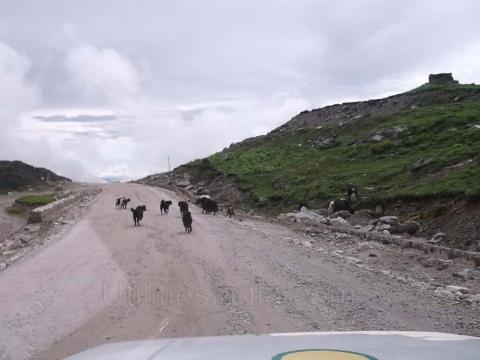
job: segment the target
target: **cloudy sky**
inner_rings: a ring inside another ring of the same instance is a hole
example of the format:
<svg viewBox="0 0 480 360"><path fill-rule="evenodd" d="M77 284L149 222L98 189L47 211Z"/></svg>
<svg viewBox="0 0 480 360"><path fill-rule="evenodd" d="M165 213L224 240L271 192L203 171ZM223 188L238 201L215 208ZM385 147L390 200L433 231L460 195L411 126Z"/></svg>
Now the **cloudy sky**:
<svg viewBox="0 0 480 360"><path fill-rule="evenodd" d="M246 137L263 134L287 121L300 111L338 102L374 98L407 90L425 82L429 73L449 71L463 83L480 83L480 1L402 0L170 0L84 0L80 1L48 0L1 0L0 5L0 159L20 159L37 166L44 166L77 180L97 181L108 178L134 178L165 170L169 155L173 166L210 154Z"/></svg>

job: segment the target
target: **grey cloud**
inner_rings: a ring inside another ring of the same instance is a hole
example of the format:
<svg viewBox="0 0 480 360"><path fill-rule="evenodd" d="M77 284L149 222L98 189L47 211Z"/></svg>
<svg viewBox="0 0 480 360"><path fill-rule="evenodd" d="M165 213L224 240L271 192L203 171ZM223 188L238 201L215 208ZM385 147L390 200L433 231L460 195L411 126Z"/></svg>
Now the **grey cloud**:
<svg viewBox="0 0 480 360"><path fill-rule="evenodd" d="M436 0L345 0L336 2L312 0L201 0L155 1L149 0L83 1L79 2L56 0L31 1L20 0L0 2L0 44L8 44L0 49L0 83L7 85L0 89L0 126L25 132L16 125L23 114L36 109L72 109L80 116L72 117L60 112L55 116L38 115L35 130L51 131L52 136L45 136L45 148L72 160L62 162L62 170L69 169L83 177L112 177L141 175L164 168L167 153L177 164L211 153L245 137L267 132L301 110L342 101L365 99L407 90L425 82L429 72L450 71L462 82L480 82L479 2L475 0L456 1ZM129 117L104 118L96 116L92 108L106 109L113 114L128 114ZM30 155L32 161L55 163L49 155ZM8 156L26 156L24 152L13 148ZM86 167L80 172L77 162Z"/></svg>
<svg viewBox="0 0 480 360"><path fill-rule="evenodd" d="M117 119L115 115L82 115L72 116L58 115L46 116L38 115L33 117L43 122L62 123L62 122L69 123L97 123L102 122L113 121Z"/></svg>

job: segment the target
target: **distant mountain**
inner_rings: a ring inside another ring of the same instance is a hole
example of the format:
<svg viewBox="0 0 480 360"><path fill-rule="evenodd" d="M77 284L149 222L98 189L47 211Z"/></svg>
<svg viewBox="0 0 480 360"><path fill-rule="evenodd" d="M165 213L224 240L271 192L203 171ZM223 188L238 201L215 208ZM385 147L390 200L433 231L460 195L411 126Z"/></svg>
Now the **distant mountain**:
<svg viewBox="0 0 480 360"><path fill-rule="evenodd" d="M58 175L48 169L35 167L24 163L20 161L0 161L0 190L6 191L7 190L17 190L29 186L52 182L67 181L72 181L69 179Z"/></svg>

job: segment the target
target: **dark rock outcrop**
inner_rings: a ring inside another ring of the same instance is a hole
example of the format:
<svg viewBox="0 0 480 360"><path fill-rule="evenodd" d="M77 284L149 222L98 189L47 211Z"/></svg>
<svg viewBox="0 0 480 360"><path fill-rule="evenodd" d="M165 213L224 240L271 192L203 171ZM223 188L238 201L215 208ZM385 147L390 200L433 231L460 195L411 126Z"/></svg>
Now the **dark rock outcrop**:
<svg viewBox="0 0 480 360"><path fill-rule="evenodd" d="M58 175L48 169L35 167L24 163L20 161L0 161L0 190L16 190L24 187L53 182L66 181L72 181L69 179Z"/></svg>
<svg viewBox="0 0 480 360"><path fill-rule="evenodd" d="M430 74L429 77L429 84L432 85L457 85L459 82L453 79L452 73L439 73L437 74Z"/></svg>

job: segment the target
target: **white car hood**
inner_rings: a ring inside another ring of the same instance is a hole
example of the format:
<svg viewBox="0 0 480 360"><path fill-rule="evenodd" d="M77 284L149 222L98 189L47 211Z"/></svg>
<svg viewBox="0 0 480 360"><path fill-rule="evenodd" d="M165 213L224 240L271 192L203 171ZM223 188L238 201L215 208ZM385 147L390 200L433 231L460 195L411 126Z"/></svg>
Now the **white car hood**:
<svg viewBox="0 0 480 360"><path fill-rule="evenodd" d="M412 359L457 360L480 360L480 338L440 333L418 332L316 332L314 333L297 333L208 337L134 341L106 344L69 357L70 360L102 360L106 359L125 360L192 360L196 359L247 360L370 360L408 360Z"/></svg>

